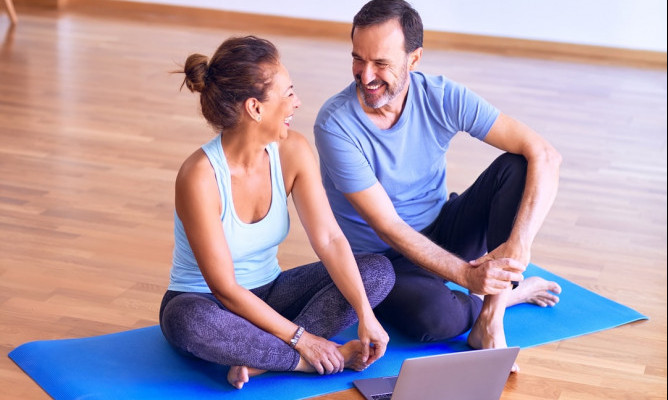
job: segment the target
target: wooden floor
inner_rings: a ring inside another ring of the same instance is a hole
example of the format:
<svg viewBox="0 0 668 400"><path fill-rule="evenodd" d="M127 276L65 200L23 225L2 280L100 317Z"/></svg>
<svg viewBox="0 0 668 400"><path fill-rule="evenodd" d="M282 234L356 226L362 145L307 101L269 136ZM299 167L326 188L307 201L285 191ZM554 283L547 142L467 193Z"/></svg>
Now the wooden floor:
<svg viewBox="0 0 668 400"><path fill-rule="evenodd" d="M27 341L79 337L117 332L156 324L159 302L168 282L172 244L173 182L181 160L213 135L199 115L197 96L179 89L181 76L170 74L192 51L209 55L229 35L253 33L269 38L279 47L303 103L293 126L312 140L312 125L321 103L351 81L349 38L306 37L257 24L247 30L199 24L196 19L187 25L150 18L123 18L108 12L53 12L19 7L19 24L11 30L6 14L0 13L0 349L0 399L43 399L49 397L5 355ZM523 372L511 377L501 398L509 400L548 399L666 399L666 296L666 184L666 70L439 50L426 48L421 70L446 75L477 91L507 113L521 119L542 133L560 150L564 158L559 196L533 248L533 262L578 284L648 315L651 320L521 351L518 361ZM449 152L449 189L464 190L498 153L460 134ZM292 232L279 254L284 269L315 259L293 214ZM354 390L319 397L323 399L362 399Z"/></svg>

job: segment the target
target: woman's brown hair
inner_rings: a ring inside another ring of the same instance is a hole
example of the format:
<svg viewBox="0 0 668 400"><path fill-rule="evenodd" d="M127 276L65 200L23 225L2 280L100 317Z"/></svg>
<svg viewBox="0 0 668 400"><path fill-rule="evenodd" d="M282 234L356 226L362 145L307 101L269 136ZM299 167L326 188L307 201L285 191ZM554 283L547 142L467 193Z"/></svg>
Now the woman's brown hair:
<svg viewBox="0 0 668 400"><path fill-rule="evenodd" d="M199 92L201 109L203 115L210 125L219 132L232 128L238 124L244 101L250 98L255 98L261 101L266 101L269 88L279 62L279 56L276 47L269 41L253 36L229 38L222 43L211 58L200 54L192 54L187 58L183 71L185 75L183 83L191 92Z"/></svg>

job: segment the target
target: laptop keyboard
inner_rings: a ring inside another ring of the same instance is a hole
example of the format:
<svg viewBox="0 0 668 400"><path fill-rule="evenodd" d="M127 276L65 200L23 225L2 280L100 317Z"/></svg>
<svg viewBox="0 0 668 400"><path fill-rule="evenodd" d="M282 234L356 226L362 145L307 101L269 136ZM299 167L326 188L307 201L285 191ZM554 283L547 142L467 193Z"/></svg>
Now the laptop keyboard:
<svg viewBox="0 0 668 400"><path fill-rule="evenodd" d="M373 395L370 397L374 400L390 400L392 395L392 392L388 393L386 393Z"/></svg>

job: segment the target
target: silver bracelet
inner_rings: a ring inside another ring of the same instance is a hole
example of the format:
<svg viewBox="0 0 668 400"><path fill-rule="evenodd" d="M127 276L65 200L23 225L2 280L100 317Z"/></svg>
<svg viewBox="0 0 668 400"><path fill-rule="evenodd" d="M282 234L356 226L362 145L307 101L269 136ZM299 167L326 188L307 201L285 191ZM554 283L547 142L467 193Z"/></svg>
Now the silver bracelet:
<svg viewBox="0 0 668 400"><path fill-rule="evenodd" d="M292 338L289 343L290 347L295 348L300 338L304 332L305 331L304 327L301 326L300 325Z"/></svg>

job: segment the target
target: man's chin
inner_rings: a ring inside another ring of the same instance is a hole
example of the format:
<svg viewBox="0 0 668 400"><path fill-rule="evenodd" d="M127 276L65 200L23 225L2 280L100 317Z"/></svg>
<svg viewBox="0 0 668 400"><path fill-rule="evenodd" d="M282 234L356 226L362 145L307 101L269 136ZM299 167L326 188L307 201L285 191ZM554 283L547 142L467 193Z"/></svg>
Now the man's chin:
<svg viewBox="0 0 668 400"><path fill-rule="evenodd" d="M367 96L363 96L364 105L367 107L375 109L383 107L387 103L386 99L382 96L372 96L374 97L370 98Z"/></svg>

